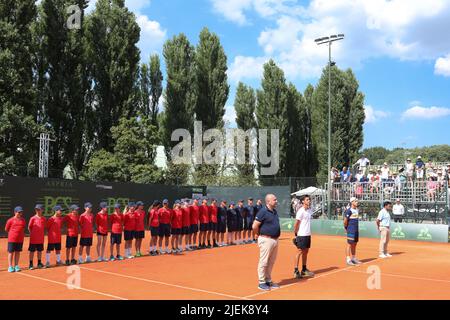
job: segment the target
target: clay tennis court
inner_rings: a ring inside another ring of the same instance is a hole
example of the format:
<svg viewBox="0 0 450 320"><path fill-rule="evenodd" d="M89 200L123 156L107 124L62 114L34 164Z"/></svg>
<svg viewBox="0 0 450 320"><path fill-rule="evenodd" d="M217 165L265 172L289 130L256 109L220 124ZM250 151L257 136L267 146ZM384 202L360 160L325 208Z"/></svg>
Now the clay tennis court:
<svg viewBox="0 0 450 320"><path fill-rule="evenodd" d="M308 265L309 269L316 273L315 278L293 280L293 261L296 250L291 241L292 234L282 233L279 252L272 279L282 287L268 292L258 290L256 269L259 251L256 244L251 244L194 251L178 255L146 256L129 260L86 264L80 265L81 289L68 289L66 283L69 275L65 266L31 271L25 269L28 264L28 239L25 240L21 261L22 273L7 273L6 239L0 239L0 299L70 299L93 300L99 299L118 300L138 299L191 300L219 300L301 299L450 299L450 245L410 241L392 241L389 248L394 257L386 259L378 259L378 239L361 238L358 247L358 257L364 264L352 268L345 264L345 238L336 236L325 236L313 235ZM379 266L381 273L381 290L368 290L367 281L371 275L367 272L369 266ZM149 236L148 231L143 245L148 246ZM61 259L65 259L65 252L63 248ZM96 259L95 245L92 255ZM52 264L55 258L53 253Z"/></svg>

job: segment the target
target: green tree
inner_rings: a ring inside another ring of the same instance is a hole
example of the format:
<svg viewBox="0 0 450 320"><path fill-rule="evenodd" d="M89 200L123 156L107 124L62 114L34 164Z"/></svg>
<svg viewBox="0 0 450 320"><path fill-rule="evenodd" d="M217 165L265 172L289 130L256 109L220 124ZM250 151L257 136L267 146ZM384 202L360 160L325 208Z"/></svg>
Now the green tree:
<svg viewBox="0 0 450 320"><path fill-rule="evenodd" d="M161 119L162 127L162 139L168 161L168 177L176 177L179 183L183 183L187 182L189 171L189 166L172 164L171 157L171 149L179 142L170 140L173 131L180 128L193 132L194 110L196 95L194 79L194 64L195 50L184 34L180 34L167 41L164 45L163 53L166 66L167 81L166 88L164 92L164 103L165 109Z"/></svg>
<svg viewBox="0 0 450 320"><path fill-rule="evenodd" d="M304 91L304 108L301 109L300 116L301 122L304 124L303 129L303 135L305 140L303 153L304 155L304 177L315 177L318 169L318 164L317 153L313 142L312 131L312 120L313 100L314 88L310 83Z"/></svg>
<svg viewBox="0 0 450 320"><path fill-rule="evenodd" d="M303 114L304 106L304 101L303 96L299 93L294 85L290 83L287 89L286 100L287 129L286 144L286 165L285 163L286 176L297 177L304 176L305 156L303 152L305 148L305 137L303 136L304 130L303 126L305 125L301 120L301 111Z"/></svg>
<svg viewBox="0 0 450 320"><path fill-rule="evenodd" d="M140 35L140 30L134 14L128 11L124 4L124 0L98 0L94 11L86 21L86 42L88 61L90 68L90 85L94 99L92 102L94 126L98 147L109 151L113 149L112 137L110 129L119 123L120 117L134 117L138 109L134 107L135 100L134 92L138 77L138 69L140 57L140 52L137 46Z"/></svg>
<svg viewBox="0 0 450 320"><path fill-rule="evenodd" d="M33 25L37 12L34 0L5 0L0 2L0 120L0 173L16 174L21 173L20 167L36 164L37 135L44 130L36 124L37 112L35 102L36 93L33 83L33 62L34 48L32 38Z"/></svg>
<svg viewBox="0 0 450 320"><path fill-rule="evenodd" d="M161 183L163 179L163 173L154 164L157 142L156 127L152 125L150 119L144 118L133 117L129 119L125 118L121 118L118 125L111 128L112 137L114 142L114 148L113 153L103 149L95 153L87 165L86 176L91 180L121 181L143 183Z"/></svg>
<svg viewBox="0 0 450 320"><path fill-rule="evenodd" d="M280 165L278 173L274 176L281 177L286 175L286 157L287 135L287 130L288 126L287 121L287 109L286 105L287 93L287 86L283 71L277 66L273 60L271 60L264 65L263 78L261 84L262 89L257 91L257 101L256 114L258 129L278 129L280 142L279 147L279 163ZM270 148L270 132L268 135L268 148ZM267 150L267 154L270 154L270 150ZM261 169L259 165L258 167L259 171Z"/></svg>
<svg viewBox="0 0 450 320"><path fill-rule="evenodd" d="M365 117L364 112L364 95L358 91L359 87L358 83L351 70L343 71L334 66L331 69L331 130L332 134L331 143L331 160L332 166L347 164L355 157L361 148L363 143L363 125ZM329 68L327 66L324 70L314 93L314 105L312 118L313 128L313 137L317 152L319 167L318 177L323 181L328 175L327 163L328 155L328 77Z"/></svg>
<svg viewBox="0 0 450 320"><path fill-rule="evenodd" d="M236 113L236 119L237 127L245 131L257 128L255 115L256 101L256 94L254 89L246 85L241 82L240 81L237 87L235 99L234 106ZM254 171L256 166L248 163L249 164L238 165L237 169L239 173L239 176L245 177L251 180L254 178ZM245 147L246 153L245 152L246 161L250 161L249 146L249 142L246 137L245 143Z"/></svg>
<svg viewBox="0 0 450 320"><path fill-rule="evenodd" d="M84 15L82 10L80 29L68 29L67 22L69 16L66 10L74 2L67 0L43 0L39 9L39 18L36 24L35 32L38 51L35 61L36 65L36 85L39 89L40 121L50 127L54 133L52 137L56 140L52 145L51 168L63 169L70 161L74 164L76 169L81 170L85 162L92 138L88 139L87 126L88 112L85 100L87 89L87 76L84 46ZM87 4L87 0L81 0L76 3L83 11Z"/></svg>

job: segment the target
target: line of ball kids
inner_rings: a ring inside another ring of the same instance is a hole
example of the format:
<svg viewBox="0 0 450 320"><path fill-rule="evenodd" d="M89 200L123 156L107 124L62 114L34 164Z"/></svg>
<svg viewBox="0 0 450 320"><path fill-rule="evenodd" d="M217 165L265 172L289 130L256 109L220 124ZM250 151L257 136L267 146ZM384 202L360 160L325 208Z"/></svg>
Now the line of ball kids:
<svg viewBox="0 0 450 320"><path fill-rule="evenodd" d="M17 206L14 210L14 216L7 221L5 230L8 234L8 272L20 272L19 263L25 237L25 227L29 232L29 270L34 269L35 252L37 257L37 268L51 268L51 253L56 252L56 266L79 264L92 262L91 251L95 229L97 240L96 248L97 262L121 260L142 256L142 242L145 237L145 231L150 230L150 243L148 254L152 256L163 254L178 254L184 251L188 251L242 244L256 243L252 227L255 216L262 207L261 198L254 205L253 198L248 198L245 206L243 200L239 200L236 206L233 201L228 205L227 200L220 200L195 197L191 199L176 200L171 208L167 199L161 201L155 200L146 212L144 201L131 202L123 209L119 203L115 204L113 213L108 215L108 203L100 202L98 214L94 214L92 202L84 203L84 212L79 215L80 209L76 204L70 205L68 214L63 215L63 208L57 204L53 209L53 215L47 219L43 216L44 206L40 204L35 205L35 214L29 219L28 226L23 216L23 207ZM62 241L62 232L66 226L65 262L61 261ZM41 262L46 237L47 243L45 265ZM109 259L105 252L108 235L110 239ZM124 241L124 256L120 255L122 240ZM75 258L78 246L78 260ZM135 254L132 255L134 241Z"/></svg>

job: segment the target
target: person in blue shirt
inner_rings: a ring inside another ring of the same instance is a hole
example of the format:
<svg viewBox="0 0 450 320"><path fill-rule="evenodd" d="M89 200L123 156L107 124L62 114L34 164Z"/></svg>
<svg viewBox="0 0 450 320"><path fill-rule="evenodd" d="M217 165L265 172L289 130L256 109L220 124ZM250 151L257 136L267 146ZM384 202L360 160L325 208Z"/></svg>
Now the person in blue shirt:
<svg viewBox="0 0 450 320"><path fill-rule="evenodd" d="M216 231L218 235L218 246L220 247L225 246L224 236L226 232L227 222L227 201L225 200L221 200L221 204L218 208L217 221L217 227Z"/></svg>
<svg viewBox="0 0 450 320"><path fill-rule="evenodd" d="M238 202L238 206L235 209L235 210L237 214L237 226L236 238L237 244L241 244L245 243L243 241L242 231L244 230L245 210L244 212L243 200L239 200Z"/></svg>
<svg viewBox="0 0 450 320"><path fill-rule="evenodd" d="M247 201L248 202L246 206L244 208L245 213L244 228L244 243L251 243L253 242L252 233L252 227L255 215L254 216L255 210L255 208L253 202L253 198L249 197Z"/></svg>
<svg viewBox="0 0 450 320"><path fill-rule="evenodd" d="M231 202L229 207L227 211L227 231L228 229L227 238L227 244L230 245L236 245L235 241L234 243L237 226L237 215L234 202Z"/></svg>
<svg viewBox="0 0 450 320"><path fill-rule="evenodd" d="M347 167L343 167L343 169L340 173L340 182L350 182L351 178L351 174L350 170L347 169Z"/></svg>
<svg viewBox="0 0 450 320"><path fill-rule="evenodd" d="M346 230L347 234L347 241L348 243L346 251L347 256L346 260L347 264L353 266L357 265L362 263L356 258L356 247L359 240L359 217L358 202L357 198L353 197L350 200L350 208L347 209L344 214L344 226Z"/></svg>

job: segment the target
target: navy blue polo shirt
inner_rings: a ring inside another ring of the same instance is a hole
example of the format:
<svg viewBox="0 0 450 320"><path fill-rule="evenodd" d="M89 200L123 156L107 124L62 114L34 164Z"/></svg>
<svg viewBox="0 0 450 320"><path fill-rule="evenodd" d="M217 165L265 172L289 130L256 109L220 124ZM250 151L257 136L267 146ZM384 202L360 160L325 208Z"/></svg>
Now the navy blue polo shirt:
<svg viewBox="0 0 450 320"><path fill-rule="evenodd" d="M278 238L280 235L280 227L279 218L276 209L270 210L265 206L258 211L255 220L261 222L260 233L262 235Z"/></svg>

